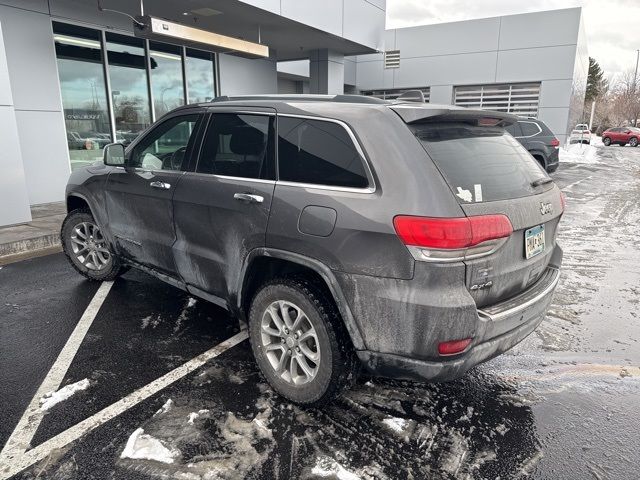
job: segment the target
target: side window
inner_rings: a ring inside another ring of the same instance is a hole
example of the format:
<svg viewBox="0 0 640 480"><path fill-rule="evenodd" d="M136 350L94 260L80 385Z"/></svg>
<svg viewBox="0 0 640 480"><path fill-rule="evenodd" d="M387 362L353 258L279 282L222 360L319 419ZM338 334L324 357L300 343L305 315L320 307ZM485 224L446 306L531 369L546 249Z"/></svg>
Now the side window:
<svg viewBox="0 0 640 480"><path fill-rule="evenodd" d="M522 131L523 136L530 137L528 136L533 136L539 133L540 133L541 130L538 126L538 125L532 122L520 122L520 124Z"/></svg>
<svg viewBox="0 0 640 480"><path fill-rule="evenodd" d="M340 125L332 122L288 117L278 117L278 158L279 180L322 185L345 187L366 188L369 184L361 156L356 149L347 131Z"/></svg>
<svg viewBox="0 0 640 480"><path fill-rule="evenodd" d="M519 122L516 122L513 124L505 127L505 131L506 131L515 137L519 137L523 135L522 134L519 124Z"/></svg>
<svg viewBox="0 0 640 480"><path fill-rule="evenodd" d="M129 160L129 166L153 170L184 170L183 161L186 155L192 135L199 118L198 113L171 118L158 125L137 144Z"/></svg>
<svg viewBox="0 0 640 480"><path fill-rule="evenodd" d="M212 117L207 131L196 171L202 173L259 179L275 179L274 142L274 116L246 114L214 113Z"/></svg>

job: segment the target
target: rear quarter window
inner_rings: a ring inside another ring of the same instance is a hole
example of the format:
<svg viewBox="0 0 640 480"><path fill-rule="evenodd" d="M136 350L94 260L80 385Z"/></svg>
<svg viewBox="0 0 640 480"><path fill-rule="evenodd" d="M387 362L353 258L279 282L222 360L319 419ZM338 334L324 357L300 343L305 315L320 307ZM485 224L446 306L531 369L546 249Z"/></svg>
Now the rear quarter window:
<svg viewBox="0 0 640 480"><path fill-rule="evenodd" d="M425 123L423 124L410 124L409 127L436 165L460 203L473 203L512 199L539 193L553 187L551 183L536 188L531 185L533 181L548 176L521 144L511 136L507 134L503 128L479 126L463 123Z"/></svg>
<svg viewBox="0 0 640 480"><path fill-rule="evenodd" d="M278 116L278 168L280 180L301 183L329 186L360 188L367 188L369 184L362 157L356 148L350 136L343 126L334 122L304 118Z"/></svg>

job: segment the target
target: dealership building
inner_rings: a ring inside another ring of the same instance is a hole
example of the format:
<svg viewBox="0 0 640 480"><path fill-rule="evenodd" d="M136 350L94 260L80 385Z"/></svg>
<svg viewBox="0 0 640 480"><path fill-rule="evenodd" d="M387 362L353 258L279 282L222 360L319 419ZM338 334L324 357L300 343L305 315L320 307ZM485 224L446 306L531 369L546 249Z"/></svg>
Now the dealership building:
<svg viewBox="0 0 640 480"><path fill-rule="evenodd" d="M169 110L186 103L204 102L220 95L291 93L360 93L390 99L409 89L421 89L427 101L507 111L543 119L562 141L582 113L588 63L581 8L577 8L390 30L385 30L386 0L185 0L179 3L166 0L101 0L102 11L94 0L0 0L0 129L1 135L0 226L31 221L30 206L61 201L69 174L74 169L101 159L101 148L110 141L129 141Z"/></svg>

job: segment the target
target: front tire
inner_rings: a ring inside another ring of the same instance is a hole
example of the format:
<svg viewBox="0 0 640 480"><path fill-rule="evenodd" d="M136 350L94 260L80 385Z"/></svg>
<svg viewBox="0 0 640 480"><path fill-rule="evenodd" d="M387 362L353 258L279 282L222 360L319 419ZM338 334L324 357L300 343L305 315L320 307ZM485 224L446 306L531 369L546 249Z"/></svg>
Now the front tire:
<svg viewBox="0 0 640 480"><path fill-rule="evenodd" d="M606 146L610 146L611 144L611 139L609 137L605 137L604 139L603 137L603 144Z"/></svg>
<svg viewBox="0 0 640 480"><path fill-rule="evenodd" d="M80 274L93 281L106 281L114 279L125 271L118 258L114 255L89 209L78 209L69 213L62 224L61 233L61 241L64 252L72 267Z"/></svg>
<svg viewBox="0 0 640 480"><path fill-rule="evenodd" d="M634 137L632 137L629 142L629 145L632 147L637 147L638 145L638 138Z"/></svg>
<svg viewBox="0 0 640 480"><path fill-rule="evenodd" d="M267 381L275 391L292 402L305 406L320 406L335 398L356 380L358 362L336 306L320 286L305 278L286 278L273 280L262 287L252 300L249 316L250 341L257 364Z"/></svg>

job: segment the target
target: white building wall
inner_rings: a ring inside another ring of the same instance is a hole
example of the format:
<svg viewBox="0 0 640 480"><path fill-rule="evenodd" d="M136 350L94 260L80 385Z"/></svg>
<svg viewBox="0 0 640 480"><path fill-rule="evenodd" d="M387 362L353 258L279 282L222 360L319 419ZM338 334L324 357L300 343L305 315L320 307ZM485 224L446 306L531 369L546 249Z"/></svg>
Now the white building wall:
<svg viewBox="0 0 640 480"><path fill-rule="evenodd" d="M21 158L21 154L11 86L9 79L3 32L2 21L0 18L0 141L3 145L0 149L0 166L2 170L0 177L0 199L2 207L0 209L0 225L7 225L27 222L31 220L25 177Z"/></svg>
<svg viewBox="0 0 640 480"><path fill-rule="evenodd" d="M247 59L235 56L220 54L219 59L220 95L227 95L258 94L273 94L278 92L277 79L276 62L273 58L261 60Z"/></svg>
<svg viewBox="0 0 640 480"><path fill-rule="evenodd" d="M356 57L356 85L359 90L374 90L430 87L430 102L453 104L455 86L500 83L541 82L541 94L538 115L564 143L574 119L580 116L586 83L586 71L589 62L580 7L559 10L388 30L385 36L385 50L400 50L400 68L385 69L383 54L361 55Z"/></svg>
<svg viewBox="0 0 640 480"><path fill-rule="evenodd" d="M64 198L64 191L70 170L57 70L55 51L52 39L51 22L47 13L0 5L0 19L4 26L3 34L19 139L22 163L25 174L29 204L39 204L59 201ZM35 1L30 1L30 6L34 8L42 7Z"/></svg>
<svg viewBox="0 0 640 480"><path fill-rule="evenodd" d="M361 44L374 49L381 50L384 46L380 33L384 30L386 18L386 0L326 0L322 1L314 0L240 0L246 3L291 19L312 27L319 29Z"/></svg>

